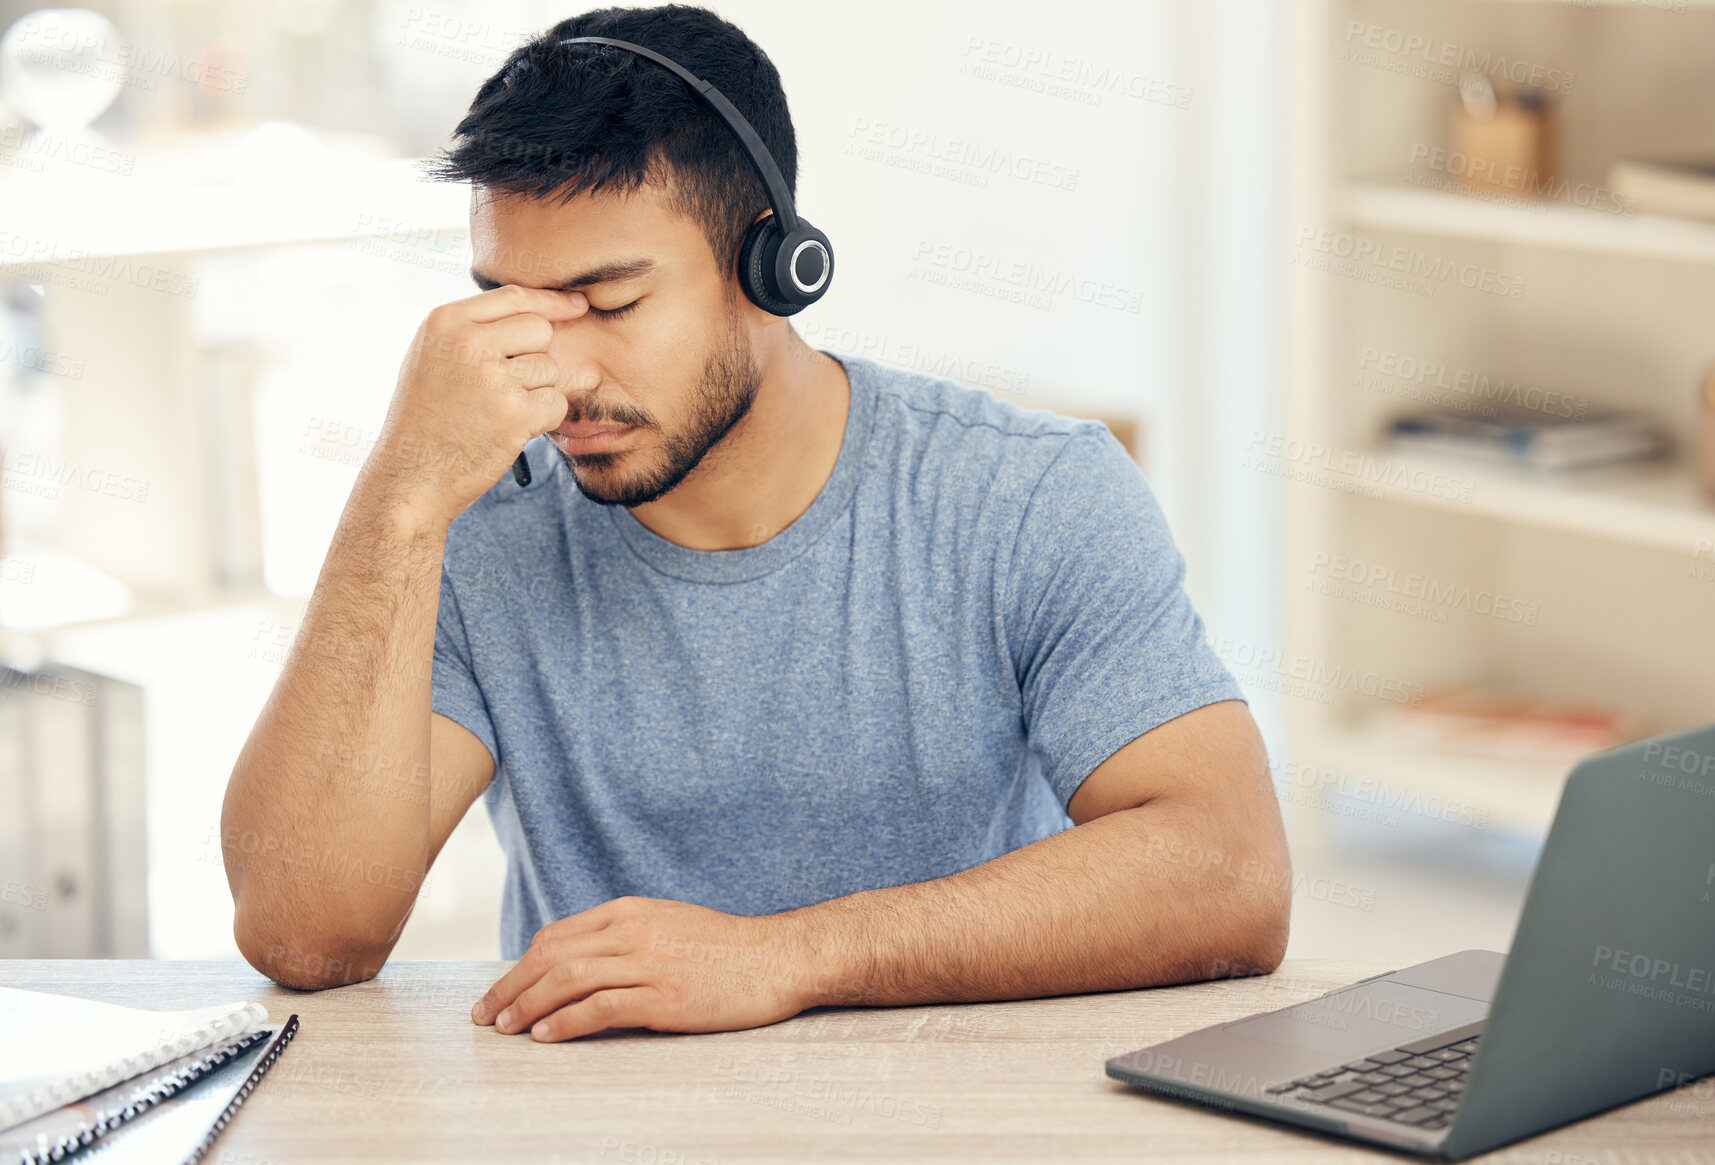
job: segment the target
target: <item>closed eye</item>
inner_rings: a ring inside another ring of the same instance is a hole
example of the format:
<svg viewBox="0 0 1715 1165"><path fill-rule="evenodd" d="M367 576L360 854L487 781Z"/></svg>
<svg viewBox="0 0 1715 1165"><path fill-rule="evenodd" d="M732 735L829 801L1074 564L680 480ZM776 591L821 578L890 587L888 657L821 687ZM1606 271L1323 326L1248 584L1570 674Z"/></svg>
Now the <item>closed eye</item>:
<svg viewBox="0 0 1715 1165"><path fill-rule="evenodd" d="M593 306L588 307L589 314L605 319L617 319L631 312L641 301L641 296L639 299L613 309L600 309Z"/></svg>

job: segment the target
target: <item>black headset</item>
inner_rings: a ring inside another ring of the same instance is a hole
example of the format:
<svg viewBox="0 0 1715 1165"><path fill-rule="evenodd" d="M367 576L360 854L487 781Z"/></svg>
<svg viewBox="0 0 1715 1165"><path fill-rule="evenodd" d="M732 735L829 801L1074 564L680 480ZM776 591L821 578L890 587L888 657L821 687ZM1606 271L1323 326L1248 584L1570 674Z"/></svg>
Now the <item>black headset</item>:
<svg viewBox="0 0 1715 1165"><path fill-rule="evenodd" d="M828 236L797 215L789 189L773 157L747 120L715 86L701 79L662 54L630 42L605 37L587 36L562 39L559 44L590 43L625 48L665 67L686 82L735 133L765 187L774 213L751 225L737 256L738 277L748 299L772 315L791 316L823 297L830 283L834 264Z"/></svg>
<svg viewBox="0 0 1715 1165"><path fill-rule="evenodd" d="M764 185L774 213L751 225L740 247L736 262L739 281L749 301L775 316L791 316L823 297L834 274L831 244L824 233L797 216L790 191L774 159L749 122L718 89L660 53L634 43L606 37L587 36L561 39L558 44L588 43L609 45L631 51L663 66L685 81L734 132ZM528 487L532 478L527 459L521 451L512 469L519 487Z"/></svg>

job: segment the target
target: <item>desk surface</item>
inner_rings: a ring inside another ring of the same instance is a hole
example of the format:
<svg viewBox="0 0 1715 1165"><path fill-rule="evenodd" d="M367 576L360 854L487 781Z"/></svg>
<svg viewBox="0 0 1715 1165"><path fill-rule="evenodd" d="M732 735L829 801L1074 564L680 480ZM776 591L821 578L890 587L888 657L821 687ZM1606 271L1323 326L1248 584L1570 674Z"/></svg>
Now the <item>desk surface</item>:
<svg viewBox="0 0 1715 1165"><path fill-rule="evenodd" d="M610 1033L562 1044L541 1044L471 1024L468 1008L508 964L393 962L374 980L314 994L280 989L240 962L0 961L0 985L65 993L134 1006L170 1009L259 999L276 1022L296 1011L302 1030L206 1159L217 1165L287 1165L341 1162L590 1162L605 1165L737 1165L741 1162L914 1161L1300 1162L1409 1160L1133 1092L1104 1076L1106 1058L1203 1027L1293 1003L1390 967L1368 962L1292 961L1269 977L1162 989L1009 1003L886 1009L825 1009L759 1030L717 1034ZM1557 1165L1619 1165L1621 1161L1715 1162L1715 1090L1696 1086L1580 1122L1478 1160Z"/></svg>

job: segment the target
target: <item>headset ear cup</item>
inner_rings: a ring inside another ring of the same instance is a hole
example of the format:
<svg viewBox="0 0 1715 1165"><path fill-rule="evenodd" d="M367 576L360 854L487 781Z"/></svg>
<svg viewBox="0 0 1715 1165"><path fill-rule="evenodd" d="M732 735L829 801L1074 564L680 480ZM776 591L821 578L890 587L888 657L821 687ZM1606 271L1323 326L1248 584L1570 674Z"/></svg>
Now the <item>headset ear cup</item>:
<svg viewBox="0 0 1715 1165"><path fill-rule="evenodd" d="M748 231L740 249L737 266L740 283L747 297L757 306L773 315L788 316L798 313L805 305L793 304L779 297L772 285L772 276L782 234L775 216L771 214L755 222Z"/></svg>
<svg viewBox="0 0 1715 1165"><path fill-rule="evenodd" d="M819 301L827 290L832 277L834 264L831 246L825 234L801 218L797 229L786 235L775 249L771 286L790 302L806 306Z"/></svg>

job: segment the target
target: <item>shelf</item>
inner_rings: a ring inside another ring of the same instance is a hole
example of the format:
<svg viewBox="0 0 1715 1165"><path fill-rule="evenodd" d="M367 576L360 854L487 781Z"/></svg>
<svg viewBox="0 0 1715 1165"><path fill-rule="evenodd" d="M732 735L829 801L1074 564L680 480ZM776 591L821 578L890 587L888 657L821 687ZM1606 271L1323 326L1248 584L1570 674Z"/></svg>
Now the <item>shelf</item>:
<svg viewBox="0 0 1715 1165"><path fill-rule="evenodd" d="M87 260L219 250L233 248L397 236L420 244L440 240L443 248L468 228L469 187L462 183L429 182L419 177L419 159L392 159L343 174L317 175L289 181L115 187L101 183L0 187L6 203L5 228L9 244L0 251L0 270L57 262L98 275L104 272L87 267Z"/></svg>
<svg viewBox="0 0 1715 1165"><path fill-rule="evenodd" d="M1620 8L1670 15L1679 14L1684 10L1715 10L1715 0L1488 0L1492 2L1523 3L1534 4L1545 8L1552 6L1558 9L1575 8Z"/></svg>
<svg viewBox="0 0 1715 1165"><path fill-rule="evenodd" d="M1546 529L1552 529L1653 548L1689 553L1704 540L1715 540L1715 502L1702 495L1688 473L1673 463L1591 469L1551 476L1459 458L1391 454L1385 448L1374 453L1375 462L1406 471L1395 475L1400 484L1373 483L1385 499ZM1469 502L1443 495L1452 491L1413 490L1406 485L1420 470L1474 482Z"/></svg>
<svg viewBox="0 0 1715 1165"><path fill-rule="evenodd" d="M1573 206L1548 204L1537 210L1483 201L1477 197L1388 185L1351 184L1334 199L1333 211L1355 226L1456 238L1478 239L1586 252L1715 264L1715 223L1641 214L1631 218Z"/></svg>
<svg viewBox="0 0 1715 1165"><path fill-rule="evenodd" d="M1461 753L1432 751L1396 740L1381 728L1362 728L1330 729L1306 738L1302 750L1314 763L1359 778L1371 778L1381 786L1353 799L1356 805L1399 815L1411 812L1457 823L1482 821L1480 828L1546 834L1574 760L1508 761ZM1444 802L1468 808L1468 815ZM1443 804L1426 800L1429 796L1443 799Z"/></svg>
<svg viewBox="0 0 1715 1165"><path fill-rule="evenodd" d="M1697 315L1715 273L1715 221L1647 213L1626 216L1606 194L1608 162L1635 152L1670 154L1698 139L1715 0L1471 0L1463 5L1411 4L1408 11L1361 0L1319 0L1295 7L1287 255L1305 251L1303 228L1332 228L1340 249L1381 248L1371 263L1426 267L1472 263L1531 277L1529 300L1375 293L1302 262L1288 263L1285 298L1289 385L1282 426L1305 440L1262 468L1286 481L1283 579L1324 555L1356 555L1507 594L1525 586L1557 608L1540 633L1380 616L1376 604L1329 600L1313 586L1285 588L1284 656L1440 684L1492 682L1526 694L1633 711L1643 732L1695 721L1715 668L1705 586L1679 580L1700 572L1715 541L1715 502L1698 488L1689 458L1558 473L1393 445L1377 432L1402 399L1356 398L1344 375L1358 351L1373 345L1466 368L1500 362L1525 382L1606 384L1689 440L1689 393L1708 358L1707 329ZM1544 837L1577 756L1558 744L1549 752L1437 742L1425 727L1358 719L1360 700L1279 699L1293 761L1380 782L1339 804L1289 804L1310 862L1336 862L1359 833L1384 842L1395 834L1373 816L1403 789L1488 810L1487 832ZM1421 143L1449 145L1455 87L1425 82L1398 51L1343 69L1340 30L1352 21L1438 37L1439 42L1562 68L1579 79L1561 131L1588 161L1558 200L1530 199L1521 191L1465 191L1452 184L1457 161L1422 158ZM1649 89L1647 99L1590 103L1584 99Z"/></svg>
<svg viewBox="0 0 1715 1165"><path fill-rule="evenodd" d="M1683 10L1715 10L1715 0L1487 0L1493 2L1534 4L1545 8L1551 6L1558 9L1576 8L1611 8L1646 11L1667 15L1681 14Z"/></svg>
<svg viewBox="0 0 1715 1165"><path fill-rule="evenodd" d="M5 645L45 641L64 633L216 611L254 604L305 604L308 596L281 594L259 585L216 588L199 595L169 596L135 592L110 579L121 594L108 590L97 593L93 598L52 608L44 618L41 612L27 612L25 617L12 622L0 621L0 654L4 654ZM44 574L31 577L31 583L60 581L63 576ZM15 572L24 558L9 555L6 560ZM0 588L0 597L13 598L20 588ZM69 560L70 556L54 551L56 557ZM38 563L44 557L37 554L31 557Z"/></svg>

